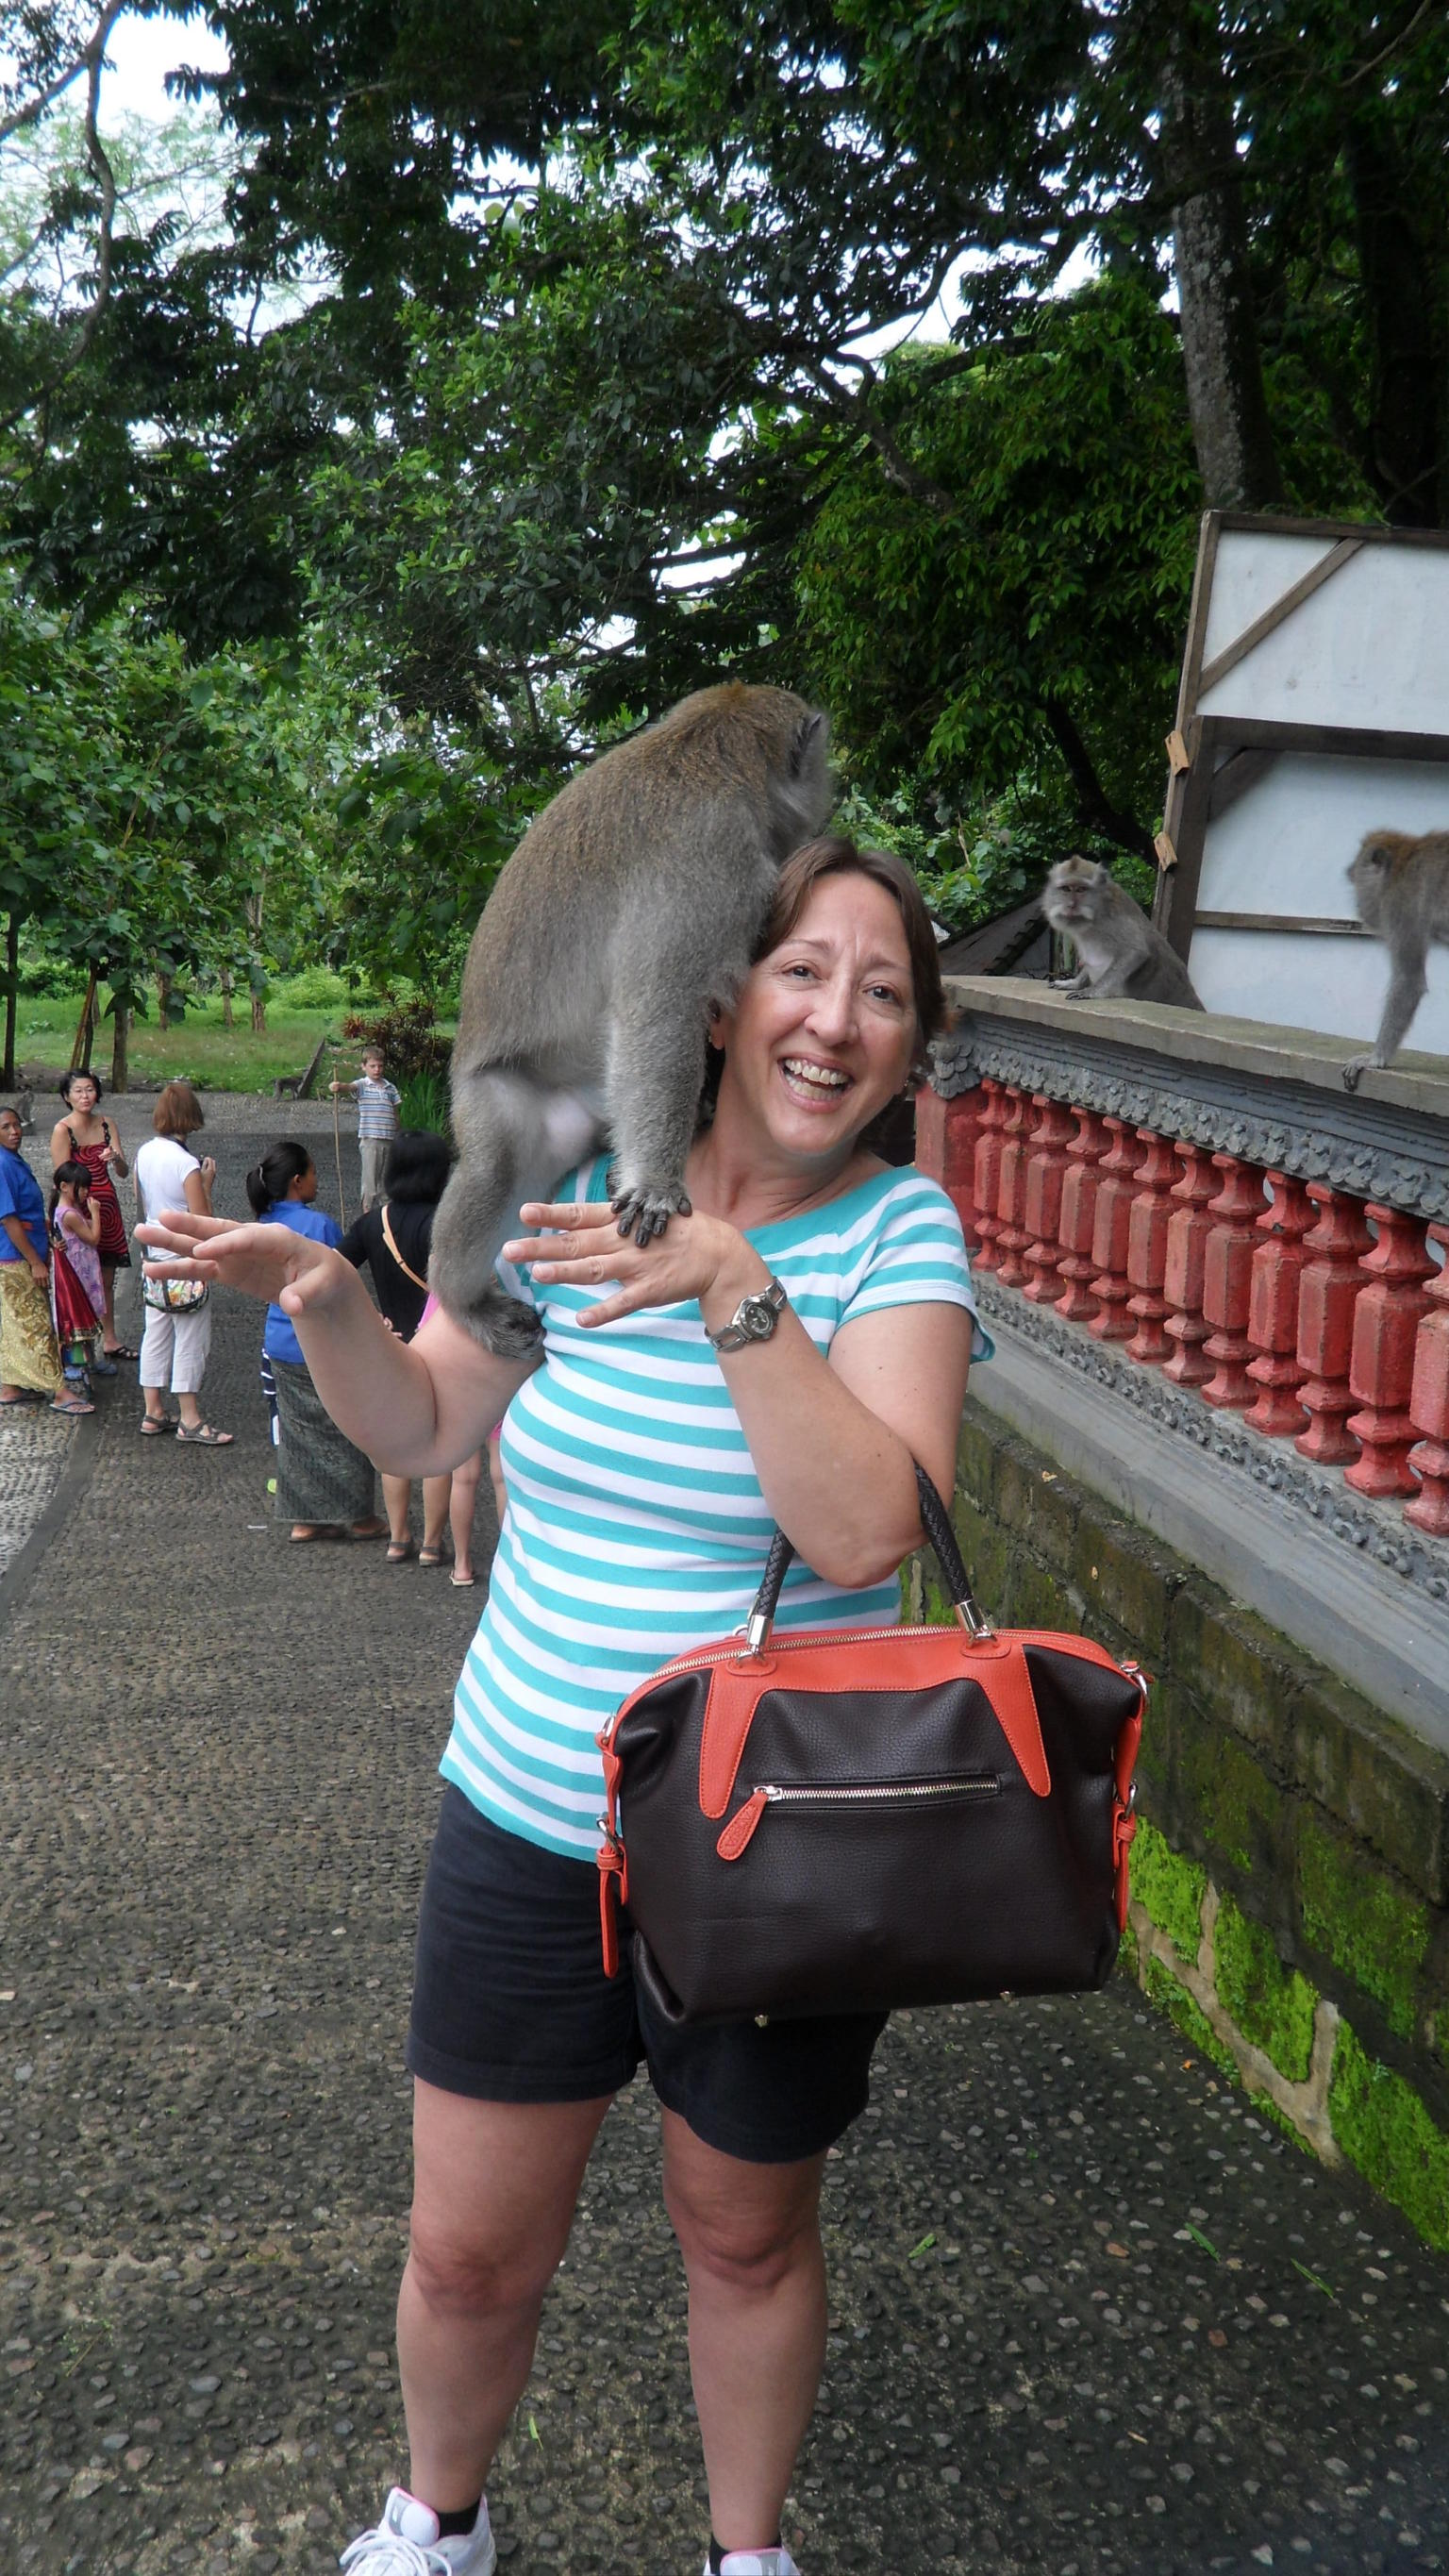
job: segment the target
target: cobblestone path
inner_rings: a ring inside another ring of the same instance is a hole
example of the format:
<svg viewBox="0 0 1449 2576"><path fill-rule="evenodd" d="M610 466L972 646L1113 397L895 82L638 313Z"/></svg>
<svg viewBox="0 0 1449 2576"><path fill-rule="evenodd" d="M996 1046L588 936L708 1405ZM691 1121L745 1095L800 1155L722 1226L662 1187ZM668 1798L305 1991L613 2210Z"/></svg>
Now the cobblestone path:
<svg viewBox="0 0 1449 2576"><path fill-rule="evenodd" d="M0 2569L70 2576L244 2576L329 2567L404 2464L390 2330L408 2187L408 2092L400 2061L413 1925L452 1681L473 1613L438 1577L383 1569L377 1548L289 1548L268 1522L258 1311L221 1298L207 1410L240 1436L225 1454L139 1441L133 1376L110 1389L64 1518L3 1604L0 1637ZM1218 2083L1128 1988L1082 2003L1013 2003L898 2019L880 2051L873 2107L828 2168L832 2317L828 2382L786 2525L807 2576L1171 2576L1272 2567L1317 2576L1449 2569L1449 2271L1352 2178L1323 2171ZM640 2082L607 2123L525 2402L492 2484L505 2568L694 2576L706 2527L685 2370L680 2285L657 2195L654 2114ZM272 1118L257 1105L213 1122L222 1208L239 1208L241 1168ZM331 1125L308 1113L328 1197Z"/></svg>

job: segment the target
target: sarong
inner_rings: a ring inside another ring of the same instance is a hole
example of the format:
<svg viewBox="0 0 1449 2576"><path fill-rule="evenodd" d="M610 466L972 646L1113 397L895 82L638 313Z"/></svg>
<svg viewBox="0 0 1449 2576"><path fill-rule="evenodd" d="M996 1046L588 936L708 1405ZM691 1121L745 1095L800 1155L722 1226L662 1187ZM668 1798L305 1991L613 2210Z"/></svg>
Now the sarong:
<svg viewBox="0 0 1449 2576"><path fill-rule="evenodd" d="M19 1260L0 1264L0 1383L53 1395L60 1391L64 1381L52 1325L48 1289L34 1278L27 1263Z"/></svg>
<svg viewBox="0 0 1449 2576"><path fill-rule="evenodd" d="M348 1526L372 1516L375 1508L375 1472L371 1461L345 1438L324 1409L306 1367L273 1358L271 1363L280 1434L276 1455L277 1517L292 1524Z"/></svg>

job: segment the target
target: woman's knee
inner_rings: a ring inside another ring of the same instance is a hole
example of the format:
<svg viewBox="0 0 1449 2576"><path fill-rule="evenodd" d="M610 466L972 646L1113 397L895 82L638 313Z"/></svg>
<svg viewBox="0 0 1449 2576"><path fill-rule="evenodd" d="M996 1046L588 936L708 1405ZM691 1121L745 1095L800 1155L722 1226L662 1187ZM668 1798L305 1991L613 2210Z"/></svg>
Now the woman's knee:
<svg viewBox="0 0 1449 2576"><path fill-rule="evenodd" d="M535 2307L547 2290L563 2250L562 2244L512 2243L462 2235L414 2201L410 2224L410 2268L417 2286L431 2307L464 2315L492 2315Z"/></svg>
<svg viewBox="0 0 1449 2576"><path fill-rule="evenodd" d="M759 2206L731 2207L716 2197L696 2194L676 2178L666 2184L666 2207L689 2272L753 2295L767 2295L792 2275L815 2266L821 2260L817 2204L814 2196L784 2196Z"/></svg>

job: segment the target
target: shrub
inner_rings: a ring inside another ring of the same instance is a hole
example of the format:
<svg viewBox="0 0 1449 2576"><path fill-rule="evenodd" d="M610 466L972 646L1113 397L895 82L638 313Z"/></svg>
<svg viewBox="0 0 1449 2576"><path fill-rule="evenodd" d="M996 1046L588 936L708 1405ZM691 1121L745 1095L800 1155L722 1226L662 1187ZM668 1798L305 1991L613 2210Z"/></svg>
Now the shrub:
<svg viewBox="0 0 1449 2576"><path fill-rule="evenodd" d="M374 1043L383 1049L388 1077L403 1091L411 1077L428 1077L442 1086L445 1099L450 1044L437 1027L433 1004L417 998L388 1009L348 1016L341 1025L344 1039L359 1045Z"/></svg>

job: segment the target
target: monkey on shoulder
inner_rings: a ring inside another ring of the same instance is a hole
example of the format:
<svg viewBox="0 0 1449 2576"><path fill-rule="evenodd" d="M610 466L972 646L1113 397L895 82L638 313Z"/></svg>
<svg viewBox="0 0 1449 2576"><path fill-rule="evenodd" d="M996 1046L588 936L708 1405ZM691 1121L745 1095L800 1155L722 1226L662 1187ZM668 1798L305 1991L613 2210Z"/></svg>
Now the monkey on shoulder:
<svg viewBox="0 0 1449 2576"><path fill-rule="evenodd" d="M1074 854L1051 869L1041 904L1048 925L1072 939L1079 971L1063 990L1089 998L1122 998L1204 1009L1180 958L1105 867Z"/></svg>
<svg viewBox="0 0 1449 2576"><path fill-rule="evenodd" d="M825 717L787 690L727 683L698 692L574 777L534 821L501 873L475 929L465 968L451 1074L453 1123L460 1158L436 1213L429 1280L441 1303L489 1350L519 1357L537 1345L536 1318L498 1285L494 1264L524 1202L551 1200L560 1177L609 1139L618 1229L644 1243L690 1206L682 1181L702 1090L710 1005L730 1006L748 968L783 859L821 830L833 805Z"/></svg>
<svg viewBox="0 0 1449 2576"><path fill-rule="evenodd" d="M1367 833L1348 870L1362 924L1387 944L1392 971L1377 1039L1372 1049L1349 1060L1341 1070L1346 1088L1355 1090L1365 1068L1385 1069L1401 1045L1427 988L1427 955L1432 943L1449 944L1449 832L1441 831L1415 837L1384 828Z"/></svg>

